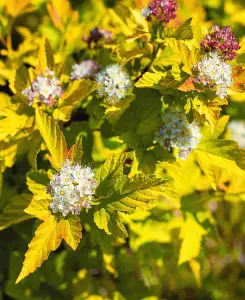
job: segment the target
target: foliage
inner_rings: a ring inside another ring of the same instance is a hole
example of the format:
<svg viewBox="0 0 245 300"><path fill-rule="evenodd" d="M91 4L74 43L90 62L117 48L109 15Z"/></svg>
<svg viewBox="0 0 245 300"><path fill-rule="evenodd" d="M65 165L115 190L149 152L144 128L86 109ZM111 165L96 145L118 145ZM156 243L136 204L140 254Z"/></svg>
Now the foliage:
<svg viewBox="0 0 245 300"><path fill-rule="evenodd" d="M113 300L200 299L244 299L244 227L245 173L245 74L244 17L245 7L242 1L197 1L171 0L161 6L159 0L90 1L56 0L5 0L0 3L0 253L0 299L109 299Z"/></svg>

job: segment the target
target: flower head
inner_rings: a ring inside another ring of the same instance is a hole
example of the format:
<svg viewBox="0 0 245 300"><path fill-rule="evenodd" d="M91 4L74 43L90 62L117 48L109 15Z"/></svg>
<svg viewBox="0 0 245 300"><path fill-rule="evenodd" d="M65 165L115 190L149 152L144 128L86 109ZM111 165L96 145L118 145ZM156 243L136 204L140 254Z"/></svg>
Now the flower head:
<svg viewBox="0 0 245 300"><path fill-rule="evenodd" d="M87 42L89 47L90 47L92 43L93 43L97 44L100 40L104 40L105 43L111 43L112 41L112 32L105 29L100 29L96 27L92 30L91 30L89 35L88 37L84 37L83 40Z"/></svg>
<svg viewBox="0 0 245 300"><path fill-rule="evenodd" d="M207 85L212 89L216 89L216 93L219 97L223 99L227 96L227 88L232 85L232 70L231 66L227 63L219 56L217 52L213 52L206 54L203 58L194 68L198 71L198 75L195 81L205 86Z"/></svg>
<svg viewBox="0 0 245 300"><path fill-rule="evenodd" d="M142 17L143 16L145 18L149 17L152 13L151 9L148 7L144 8L141 10Z"/></svg>
<svg viewBox="0 0 245 300"><path fill-rule="evenodd" d="M162 124L158 132L155 133L155 140L159 142L159 143L165 150L169 151L173 148L178 148L178 153L177 157L182 159L186 159L192 150L196 148L202 136L198 125L195 121L190 124L187 120L186 115L182 112L166 112L162 119Z"/></svg>
<svg viewBox="0 0 245 300"><path fill-rule="evenodd" d="M142 15L147 18L151 15L152 15L160 22L164 22L165 24L169 23L170 20L175 18L176 17L176 13L178 6L178 4L173 0L151 0L149 4L148 8L144 8L142 11Z"/></svg>
<svg viewBox="0 0 245 300"><path fill-rule="evenodd" d="M78 80L84 78L89 77L95 74L99 67L93 60L85 60L78 64L74 64L72 67L72 71L70 75L70 79L73 80Z"/></svg>
<svg viewBox="0 0 245 300"><path fill-rule="evenodd" d="M98 90L98 95L106 97L106 101L111 104L113 104L118 103L123 97L124 99L127 94L129 89L130 89L131 85L130 79L126 71L122 70L121 66L117 64L113 64L115 65L108 66L105 70L101 72L96 75L96 80L99 85L100 83L100 86Z"/></svg>
<svg viewBox="0 0 245 300"><path fill-rule="evenodd" d="M229 121L228 128L231 132L231 136L233 140L237 142L241 148L245 148L245 121L239 120L234 120L230 122Z"/></svg>
<svg viewBox="0 0 245 300"><path fill-rule="evenodd" d="M46 69L46 73L39 76L32 82L31 86L27 88L22 91L22 94L28 98L29 105L32 105L35 99L36 100L41 101L46 104L50 106L55 104L57 103L57 99L61 96L63 92L58 79L54 76L54 72L48 69Z"/></svg>
<svg viewBox="0 0 245 300"><path fill-rule="evenodd" d="M217 51L220 56L225 60L232 60L234 59L236 55L235 51L239 50L240 46L238 42L235 37L234 33L231 31L231 27L227 26L221 29L219 26L215 25L212 28L210 33L206 35L205 39L200 43L201 46L206 52Z"/></svg>
<svg viewBox="0 0 245 300"><path fill-rule="evenodd" d="M84 208L90 208L90 202L97 186L97 182L94 177L96 177L91 167L82 167L78 164L73 164L70 160L66 160L61 169L59 173L54 175L52 180L50 181L50 185L47 189L53 199L50 205L50 207L53 213L60 213L64 218L68 213L72 213L74 215L79 215L83 207Z"/></svg>

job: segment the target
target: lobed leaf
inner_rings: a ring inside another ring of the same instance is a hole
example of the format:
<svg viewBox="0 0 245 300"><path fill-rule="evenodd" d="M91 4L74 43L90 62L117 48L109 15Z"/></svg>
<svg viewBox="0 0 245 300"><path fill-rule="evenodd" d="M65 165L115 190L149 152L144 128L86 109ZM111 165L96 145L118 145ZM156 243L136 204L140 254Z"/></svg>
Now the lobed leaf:
<svg viewBox="0 0 245 300"><path fill-rule="evenodd" d="M123 153L125 154L113 155L108 159L98 172L98 180L100 183L96 191L96 194L99 202L98 207L94 215L94 220L99 229L104 229L107 234L111 233L109 226L114 221L121 230L126 233L126 230L118 214L119 212L130 213L134 212L137 207L140 207L146 209L153 207L157 201L161 198L165 189L164 186L167 180L158 179L153 175L136 174L131 176L130 178L126 175L124 175L124 162L131 157L130 153Z"/></svg>
<svg viewBox="0 0 245 300"><path fill-rule="evenodd" d="M41 266L44 261L47 260L51 252L56 250L60 245L63 238L67 243L74 250L76 249L79 243L82 236L82 227L79 218L75 217L72 217L67 220L58 221L52 216L47 219L39 226L35 232L35 236L32 240L28 246L28 250L25 255L25 258L22 269L16 281L16 284L26 277L31 273L33 273L37 268Z"/></svg>
<svg viewBox="0 0 245 300"><path fill-rule="evenodd" d="M71 216L68 220L63 220L59 221L58 226L61 233L61 236L73 250L77 250L76 249L82 237L82 227L79 218L75 216Z"/></svg>
<svg viewBox="0 0 245 300"><path fill-rule="evenodd" d="M35 236L29 244L28 246L28 250L25 255L25 258L22 269L16 281L16 284L22 280L30 274L34 272L37 268L41 266L44 260L47 260L49 256L51 251L55 251L61 244L61 233L57 224L56 220L54 218L50 218L44 222L39 226L35 232Z"/></svg>

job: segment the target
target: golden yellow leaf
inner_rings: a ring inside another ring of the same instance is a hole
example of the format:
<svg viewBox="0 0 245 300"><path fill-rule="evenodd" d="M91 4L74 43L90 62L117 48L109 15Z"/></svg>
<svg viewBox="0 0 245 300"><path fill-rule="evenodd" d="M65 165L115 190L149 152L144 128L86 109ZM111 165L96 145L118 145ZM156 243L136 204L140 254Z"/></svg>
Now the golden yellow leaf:
<svg viewBox="0 0 245 300"><path fill-rule="evenodd" d="M107 234L111 235L111 233L108 227L109 222L110 220L110 216L106 211L104 208L102 208L95 211L94 216L94 221L98 228L103 229L104 229Z"/></svg>
<svg viewBox="0 0 245 300"><path fill-rule="evenodd" d="M39 70L41 73L45 73L47 68L51 70L53 70L54 66L54 58L53 54L52 49L48 40L46 37L44 37L41 42L38 52L38 64Z"/></svg>
<svg viewBox="0 0 245 300"><path fill-rule="evenodd" d="M59 228L55 219L54 218L50 218L39 226L35 232L35 236L32 240L28 246L28 250L25 255L25 258L22 269L16 281L16 283L20 282L23 279L29 275L29 274L34 272L37 268L41 266L44 260L47 260L51 251L55 251L61 243L61 234Z"/></svg>
<svg viewBox="0 0 245 300"><path fill-rule="evenodd" d="M206 230L197 222L191 214L188 214L186 219L181 229L180 236L182 240L178 263L179 265L196 257L197 257L200 251L202 236L207 234Z"/></svg>
<svg viewBox="0 0 245 300"><path fill-rule="evenodd" d="M233 68L232 73L233 85L229 88L233 91L240 93L244 93L245 91L245 68L242 66L240 65Z"/></svg>
<svg viewBox="0 0 245 300"><path fill-rule="evenodd" d="M189 262L189 264L191 268L196 281L197 286L200 287L201 285L201 273L200 275L201 266L199 262L197 260L193 259Z"/></svg>
<svg viewBox="0 0 245 300"><path fill-rule="evenodd" d="M62 29L65 24L70 16L72 12L70 4L68 0L51 0L47 5L47 9L51 19L54 24L58 29Z"/></svg>
<svg viewBox="0 0 245 300"><path fill-rule="evenodd" d="M23 211L28 214L34 216L39 219L44 220L46 220L50 218L51 214L49 207L51 200L52 199L41 199L35 196L34 196L31 202L28 207Z"/></svg>
<svg viewBox="0 0 245 300"><path fill-rule="evenodd" d="M61 165L64 161L67 154L67 148L65 138L58 125L53 118L44 113L39 109L37 107L36 112L36 123L39 130L44 140L51 155L51 156L50 160L54 167L54 168L59 169Z"/></svg>
<svg viewBox="0 0 245 300"><path fill-rule="evenodd" d="M167 45L172 49L173 53L178 55L183 63L184 64L183 69L185 72L191 75L192 75L192 69L195 64L196 64L198 57L198 49L194 48L193 46L191 50L190 50L186 43L183 41L172 38L166 38L166 45Z"/></svg>
<svg viewBox="0 0 245 300"><path fill-rule="evenodd" d="M73 250L77 250L76 249L82 237L82 227L80 221L78 217L72 216L74 217L70 217L69 220L62 220L58 223L59 229L61 233L61 236Z"/></svg>
<svg viewBox="0 0 245 300"><path fill-rule="evenodd" d="M16 17L22 14L29 12L33 10L33 8L32 4L30 0L10 0L6 2L6 7L7 13L13 17Z"/></svg>
<svg viewBox="0 0 245 300"><path fill-rule="evenodd" d="M55 251L61 243L63 238L75 251L82 236L82 227L78 217L72 217L67 220L62 220L57 223L56 219L52 216L51 216L41 224L37 229L34 237L28 246L28 250L25 255L25 258L22 269L16 281L17 284L19 282L30 274L34 272L37 268L41 266L45 259L47 260L51 251Z"/></svg>

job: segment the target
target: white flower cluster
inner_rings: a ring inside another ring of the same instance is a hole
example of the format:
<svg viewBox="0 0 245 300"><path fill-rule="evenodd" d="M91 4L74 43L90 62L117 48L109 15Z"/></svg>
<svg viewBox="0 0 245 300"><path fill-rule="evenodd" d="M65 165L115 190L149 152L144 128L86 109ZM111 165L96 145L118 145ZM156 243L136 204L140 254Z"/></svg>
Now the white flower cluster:
<svg viewBox="0 0 245 300"><path fill-rule="evenodd" d="M239 120L234 120L230 122L229 121L228 128L231 132L232 139L238 143L241 148L245 148L245 121Z"/></svg>
<svg viewBox="0 0 245 300"><path fill-rule="evenodd" d="M142 16L146 18L150 16L152 13L151 9L147 7L145 9L144 7L141 11Z"/></svg>
<svg viewBox="0 0 245 300"><path fill-rule="evenodd" d="M46 71L45 75L42 74L35 79L32 83L31 86L27 88L22 91L22 94L28 98L29 106L30 104L31 106L35 99L41 101L46 104L50 106L56 104L57 100L61 96L63 92L58 79L54 76L54 72L48 69L46 69Z"/></svg>
<svg viewBox="0 0 245 300"><path fill-rule="evenodd" d="M74 64L72 67L72 71L70 77L71 80L78 80L84 78L89 77L95 74L98 69L98 65L92 60L85 60L78 64Z"/></svg>
<svg viewBox="0 0 245 300"><path fill-rule="evenodd" d="M96 80L99 85L100 83L100 86L98 90L98 94L105 97L107 102L111 104L113 104L118 103L123 97L124 99L127 94L129 89L130 89L131 85L130 79L126 71L122 70L121 66L117 64L116 64L109 66L103 71L96 75Z"/></svg>
<svg viewBox="0 0 245 300"><path fill-rule="evenodd" d="M95 175L93 171L90 167L82 167L78 164L73 164L70 160L66 160L59 173L54 175L53 179L50 181L50 185L47 190L53 198L53 200L50 205L50 207L53 213L61 213L64 217L70 212L74 215L79 215L83 207L84 208L90 208L90 202L97 186L97 182L94 177Z"/></svg>
<svg viewBox="0 0 245 300"><path fill-rule="evenodd" d="M196 70L199 71L199 75L197 76L196 81L204 85L204 86L208 85L211 89L216 89L216 94L222 99L227 96L227 88L232 85L232 70L231 65L227 63L214 51L205 55L202 60L202 61L198 63L195 67Z"/></svg>
<svg viewBox="0 0 245 300"><path fill-rule="evenodd" d="M171 147L178 148L178 157L182 159L186 159L192 150L196 148L202 136L198 125L195 121L190 124L187 120L186 115L182 112L166 112L162 119L162 125L159 130L159 131L155 133L155 140L166 150L170 151Z"/></svg>

